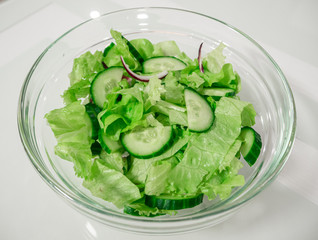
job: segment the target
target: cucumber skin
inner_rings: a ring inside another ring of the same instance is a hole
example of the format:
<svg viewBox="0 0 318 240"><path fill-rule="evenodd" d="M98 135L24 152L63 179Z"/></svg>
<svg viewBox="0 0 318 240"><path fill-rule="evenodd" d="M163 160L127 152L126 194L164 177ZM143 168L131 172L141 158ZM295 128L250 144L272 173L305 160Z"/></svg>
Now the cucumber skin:
<svg viewBox="0 0 318 240"><path fill-rule="evenodd" d="M98 132L98 137L101 147L109 154L111 154L111 150L110 149L102 139L103 129L100 129Z"/></svg>
<svg viewBox="0 0 318 240"><path fill-rule="evenodd" d="M99 129L98 134L98 139L102 148L109 154L113 153L111 152L115 152L119 150L121 149L116 150L112 150L103 139L103 133L104 135L103 129Z"/></svg>
<svg viewBox="0 0 318 240"><path fill-rule="evenodd" d="M96 140L98 137L98 132L100 127L98 121L97 116L100 111L99 107L96 105L92 103L89 103L85 105L86 114L87 113L92 123L92 139Z"/></svg>
<svg viewBox="0 0 318 240"><path fill-rule="evenodd" d="M195 207L196 206L202 203L204 194L200 194L197 196L192 198L188 198L172 199L160 198L160 196L145 195L145 204L150 207L157 207L158 209L165 210L178 210Z"/></svg>
<svg viewBox="0 0 318 240"><path fill-rule="evenodd" d="M96 96L93 93L93 86L96 79L98 79L99 75L103 74L104 72L109 71L113 69L118 68L125 69L121 66L110 66L112 67L108 67L108 68L101 71L97 73L95 77L92 81L90 89L90 93L93 103L100 108L104 108L102 107L97 105L95 102L94 96Z"/></svg>
<svg viewBox="0 0 318 240"><path fill-rule="evenodd" d="M206 129L201 131L191 130L190 128L188 129L192 132L198 133L202 133L206 132L210 130L214 123L215 118L214 111L211 105L205 97L204 97L199 93L193 89L189 87L185 87L184 91L185 90L188 90L193 92L201 96L201 98L205 100L206 103L210 106L212 113L213 118L212 121L211 126L210 124L209 128Z"/></svg>
<svg viewBox="0 0 318 240"><path fill-rule="evenodd" d="M156 152L153 153L148 155L140 155L132 153L128 148L127 150L126 144L124 142L124 138L125 134L122 134L121 138L121 142L125 150L132 156L136 158L143 159L147 159L158 156L164 152L168 149L170 148L174 141L174 138L175 134L173 129L172 129L170 139L168 141L163 147ZM171 125L171 129L172 127Z"/></svg>
<svg viewBox="0 0 318 240"><path fill-rule="evenodd" d="M254 140L253 145L252 145L250 150L244 157L243 153L242 155L245 160L249 165L249 166L253 166L257 160L260 154L262 146L261 136L252 128L250 127L243 127L241 131L242 131L245 129L249 131L253 131L254 136ZM244 147L243 144L242 147Z"/></svg>
<svg viewBox="0 0 318 240"><path fill-rule="evenodd" d="M103 52L103 56L106 57L108 53L115 45L112 41L110 44L110 45L105 48Z"/></svg>

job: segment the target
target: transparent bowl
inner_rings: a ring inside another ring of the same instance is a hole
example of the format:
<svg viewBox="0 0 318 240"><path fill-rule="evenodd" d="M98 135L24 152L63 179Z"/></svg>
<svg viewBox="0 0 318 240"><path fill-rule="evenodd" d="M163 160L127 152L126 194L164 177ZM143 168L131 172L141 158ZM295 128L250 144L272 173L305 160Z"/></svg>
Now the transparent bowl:
<svg viewBox="0 0 318 240"><path fill-rule="evenodd" d="M50 45L37 59L26 78L21 91L18 110L18 126L22 142L33 165L44 181L65 201L80 212L111 227L138 233L159 234L183 233L214 225L223 221L228 218L272 182L281 170L289 156L295 137L296 115L292 92L282 72L276 63L263 48L248 36L236 28L214 18L193 12L178 9L164 8L141 8L123 10L106 14L96 19L89 20L77 26L66 33ZM203 55L215 48L221 41L227 45L225 51L226 61L232 63L242 80L242 90L239 95L241 99L251 102L257 111L257 115L255 128L262 136L263 146L260 157L252 168L245 166L240 173L245 175L246 183L243 187L236 188L228 199L224 200L204 201L204 203L194 208L181 211L177 215L152 218L137 217L124 214L111 204L92 196L89 191L82 186L82 180L75 176L72 164L55 156L54 147L56 140L51 130L44 119L44 115L51 110L62 107L63 103L60 96L69 85L68 75L71 71L74 58L87 51L103 50L112 40L109 30L112 28L123 33L128 39L139 38L149 38L153 43L165 40L175 40L180 47L184 51L192 58L196 58L199 44L204 41Z"/></svg>

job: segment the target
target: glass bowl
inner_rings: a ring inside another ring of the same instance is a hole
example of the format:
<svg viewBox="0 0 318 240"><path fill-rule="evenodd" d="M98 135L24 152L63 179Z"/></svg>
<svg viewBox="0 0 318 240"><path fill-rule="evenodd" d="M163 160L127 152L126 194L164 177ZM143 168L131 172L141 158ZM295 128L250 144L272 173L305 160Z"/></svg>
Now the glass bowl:
<svg viewBox="0 0 318 240"><path fill-rule="evenodd" d="M44 181L65 201L80 212L111 227L133 232L152 234L163 234L182 233L214 225L223 221L228 218L259 193L274 180L288 159L295 136L296 117L295 106L291 90L284 75L276 63L263 48L251 38L237 29L221 21L208 16L185 10L166 8L138 8L122 10L106 14L98 18L89 20L75 27L63 35L49 46L37 59L26 78L21 91L18 110L18 126L22 142L33 165ZM82 180L75 176L72 164L55 156L54 147L56 140L43 115L51 110L62 107L64 102L60 96L69 85L68 75L72 70L73 59L87 51L103 50L112 40L109 32L111 28L120 31L127 39L140 38L148 38L154 43L166 40L175 40L182 51L186 52L191 58L196 58L198 53L198 46L204 41L203 55L213 49L222 41L228 47L224 50L227 62L230 62L241 77L242 83L242 90L239 95L241 99L252 103L257 111L256 125L253 127L262 135L263 147L257 163L251 168L245 165L240 173L246 176L246 184L242 187L234 189L230 197L225 200L206 201L197 207L181 211L177 215L152 218L137 217L125 214L109 203L92 196L89 191L82 186Z"/></svg>

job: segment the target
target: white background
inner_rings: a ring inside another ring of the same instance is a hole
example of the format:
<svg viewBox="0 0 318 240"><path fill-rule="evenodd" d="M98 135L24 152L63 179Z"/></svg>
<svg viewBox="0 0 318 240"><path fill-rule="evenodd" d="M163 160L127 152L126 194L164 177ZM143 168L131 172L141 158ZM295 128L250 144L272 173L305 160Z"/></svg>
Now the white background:
<svg viewBox="0 0 318 240"><path fill-rule="evenodd" d="M1 85L0 152L0 239L78 239L165 239L169 240L178 239L277 239L281 240L318 239L318 162L317 120L318 116L318 49L317 45L318 41L318 1L314 0L297 1L293 0L269 0L265 1L251 0L217 0L186 1L178 0L146 0L142 1L116 0L71 0L67 1L63 0L1 0L0 5L0 77ZM283 171L276 181L230 220L214 227L185 235L160 237L135 235L107 228L83 216L71 208L54 193L41 179L29 161L20 142L16 121L18 95L25 77L32 64L44 48L68 29L89 18L92 10L102 13L138 6L161 6L182 8L199 12L215 17L237 27L263 45L279 64L287 77L294 92L298 115L297 139L292 154Z"/></svg>

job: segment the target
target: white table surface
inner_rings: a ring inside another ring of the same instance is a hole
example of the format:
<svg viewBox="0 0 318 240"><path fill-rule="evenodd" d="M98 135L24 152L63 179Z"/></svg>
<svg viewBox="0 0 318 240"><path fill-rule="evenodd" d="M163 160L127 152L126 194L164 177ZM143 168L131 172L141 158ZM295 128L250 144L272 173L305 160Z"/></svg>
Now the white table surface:
<svg viewBox="0 0 318 240"><path fill-rule="evenodd" d="M318 89L318 26L318 1L314 0L297 1L279 0L258 1L254 0L227 0L223 1L205 0L198 1L174 0L147 0L141 1L89 0L58 0L54 1L46 0L1 0L0 5L0 72L2 113L0 119L0 239L30 239L34 240L43 239L114 239L165 239L169 240L178 239L265 239L294 240L303 239L310 240L318 239L318 143L317 139L318 99L317 95ZM280 176L265 191L260 194L231 219L214 227L183 235L159 237L130 234L106 227L89 219L72 209L51 190L41 179L29 161L20 142L16 121L18 96L25 77L32 64L45 47L68 29L89 18L92 10L104 13L121 9L141 6L163 6L187 9L203 13L220 19L237 27L251 36L263 45L279 64L287 77L294 92L298 115L297 139L291 156Z"/></svg>

